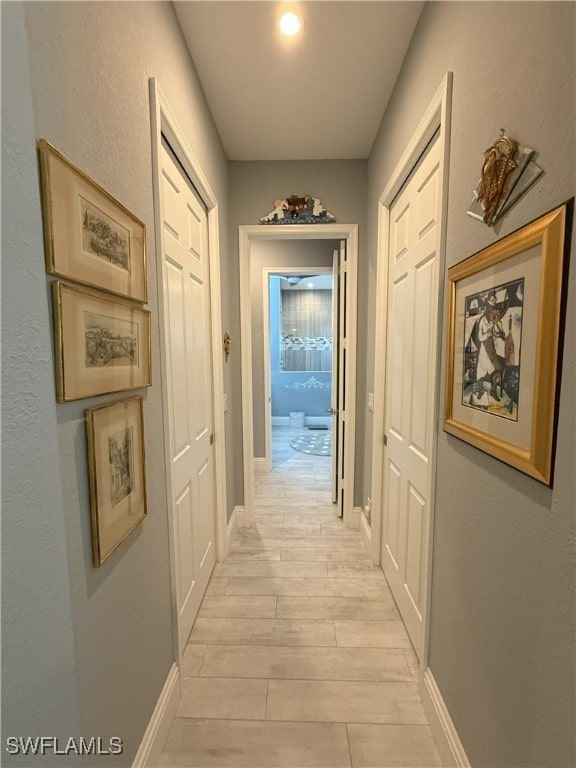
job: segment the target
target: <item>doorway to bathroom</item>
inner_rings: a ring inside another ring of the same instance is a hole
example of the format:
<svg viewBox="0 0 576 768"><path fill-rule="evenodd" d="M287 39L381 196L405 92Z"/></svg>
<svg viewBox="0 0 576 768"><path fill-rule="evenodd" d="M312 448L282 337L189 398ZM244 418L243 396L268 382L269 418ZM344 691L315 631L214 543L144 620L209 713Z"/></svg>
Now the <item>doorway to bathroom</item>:
<svg viewBox="0 0 576 768"><path fill-rule="evenodd" d="M293 266L284 269L264 268L264 336L263 340L265 384L265 466L268 471L278 469L293 458L320 457L333 458L330 484L327 500L337 503L337 423L333 416L337 408L338 338L334 339L334 331L338 332L338 304L333 290L335 280L334 267L318 267L314 269ZM329 254L330 242L318 242Z"/></svg>
<svg viewBox="0 0 576 768"><path fill-rule="evenodd" d="M336 363L329 371L305 371L304 381L284 382L285 392L296 396L298 388L285 390L285 386L298 383L302 394L307 381L311 390L325 390L333 397L324 408L325 413L309 414L294 401L288 411L277 417L304 423L306 433L316 430L308 430L308 426L328 426L327 419L331 420L328 430L318 430L334 434L331 449L335 464L333 497L336 501L335 512L342 517L345 527L357 527L354 511L355 398L357 225L293 225L280 227L240 226L241 335L242 357L242 392L244 439L244 506L247 525L251 522L254 494L254 472L270 471L272 456L272 414L271 367L263 358L270 357L269 286L270 276L290 278L335 274L333 311L337 317L338 343L335 351L336 332L333 336L332 350ZM284 363L295 350L299 326L292 320L284 342ZM322 257L312 255L319 245L323 240L325 253ZM321 373L328 378L334 377L335 383L322 387ZM284 290L294 294L313 290L307 288ZM282 357L282 337L278 354ZM314 350L308 349L310 358Z"/></svg>

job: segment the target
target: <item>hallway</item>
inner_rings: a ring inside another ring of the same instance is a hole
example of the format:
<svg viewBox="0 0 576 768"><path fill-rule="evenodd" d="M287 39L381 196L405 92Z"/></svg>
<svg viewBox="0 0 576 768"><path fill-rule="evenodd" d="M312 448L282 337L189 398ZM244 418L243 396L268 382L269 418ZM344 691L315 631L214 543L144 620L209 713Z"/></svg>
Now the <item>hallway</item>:
<svg viewBox="0 0 576 768"><path fill-rule="evenodd" d="M369 562L359 532L344 529L329 500L331 457L300 454L289 446L292 439L309 431L274 427L272 473L257 473L255 484L255 519L252 528L236 530L227 563L216 565L183 658L181 701L163 752L161 766L226 766L303 768L307 766L354 766L430 768L441 765L417 692L418 663L381 570Z"/></svg>

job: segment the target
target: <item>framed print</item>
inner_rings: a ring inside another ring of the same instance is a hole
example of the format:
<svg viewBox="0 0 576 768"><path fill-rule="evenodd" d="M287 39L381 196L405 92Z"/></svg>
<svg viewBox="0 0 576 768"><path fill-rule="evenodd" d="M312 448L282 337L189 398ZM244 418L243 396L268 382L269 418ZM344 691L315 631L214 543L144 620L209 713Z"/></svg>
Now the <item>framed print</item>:
<svg viewBox="0 0 576 768"><path fill-rule="evenodd" d="M87 443L88 451L93 559L94 566L98 568L144 518L147 514L143 418L143 397L136 397L86 410Z"/></svg>
<svg viewBox="0 0 576 768"><path fill-rule="evenodd" d="M555 422L557 407L557 377L563 306L563 271L573 205L570 201L449 269L449 323L444 430L549 485L552 483Z"/></svg>
<svg viewBox="0 0 576 768"><path fill-rule="evenodd" d="M150 312L142 309L87 290L56 282L53 284L54 302L57 401L62 402L151 385L150 320Z"/></svg>
<svg viewBox="0 0 576 768"><path fill-rule="evenodd" d="M141 302L147 301L147 285L145 239L145 225L109 194L47 142L43 139L38 141L43 216L46 269L48 273L62 277Z"/></svg>

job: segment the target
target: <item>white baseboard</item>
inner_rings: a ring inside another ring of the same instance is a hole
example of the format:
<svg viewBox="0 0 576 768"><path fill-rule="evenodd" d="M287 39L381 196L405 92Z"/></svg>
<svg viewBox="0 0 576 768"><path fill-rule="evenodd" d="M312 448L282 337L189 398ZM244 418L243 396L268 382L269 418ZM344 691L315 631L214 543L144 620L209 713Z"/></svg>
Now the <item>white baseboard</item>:
<svg viewBox="0 0 576 768"><path fill-rule="evenodd" d="M246 514L244 506L236 506L234 509L227 526L226 535L228 545L235 529L239 527L246 527Z"/></svg>
<svg viewBox="0 0 576 768"><path fill-rule="evenodd" d="M305 419L305 426L318 425L324 425L330 428L331 424L331 416L307 416ZM271 426L290 426L291 421L289 417L282 417L275 416L271 417Z"/></svg>
<svg viewBox="0 0 576 768"><path fill-rule="evenodd" d="M316 426L320 425L325 426L329 429L331 425L331 416L326 417L322 416L310 416L305 418L305 422L306 426Z"/></svg>
<svg viewBox="0 0 576 768"><path fill-rule="evenodd" d="M455 727L430 668L426 668L420 687L421 700L431 728L443 765L447 768L470 768L470 764Z"/></svg>
<svg viewBox="0 0 576 768"><path fill-rule="evenodd" d="M354 507L350 516L344 515L344 523L347 528L351 528L355 530L360 530L360 516L362 512L361 507Z"/></svg>
<svg viewBox="0 0 576 768"><path fill-rule="evenodd" d="M372 533L371 528L367 520L364 510L360 509L359 523L361 535L367 552L370 557L372 557Z"/></svg>
<svg viewBox="0 0 576 768"><path fill-rule="evenodd" d="M253 458L253 468L255 473L260 473L268 471L268 465L266 457L259 457L257 458Z"/></svg>
<svg viewBox="0 0 576 768"><path fill-rule="evenodd" d="M171 725L177 709L181 694L180 685L180 671L178 666L174 663L171 668L149 722L137 753L132 764L132 768L153 768L159 764L160 757Z"/></svg>

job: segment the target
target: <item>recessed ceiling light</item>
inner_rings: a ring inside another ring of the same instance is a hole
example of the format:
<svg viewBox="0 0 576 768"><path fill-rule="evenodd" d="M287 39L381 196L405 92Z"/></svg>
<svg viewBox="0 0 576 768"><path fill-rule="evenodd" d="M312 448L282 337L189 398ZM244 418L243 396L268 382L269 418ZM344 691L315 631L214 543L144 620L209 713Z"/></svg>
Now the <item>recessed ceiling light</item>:
<svg viewBox="0 0 576 768"><path fill-rule="evenodd" d="M283 14L279 21L279 26L282 33L287 36L294 36L300 31L302 23L299 17L294 12L289 12L284 14Z"/></svg>

